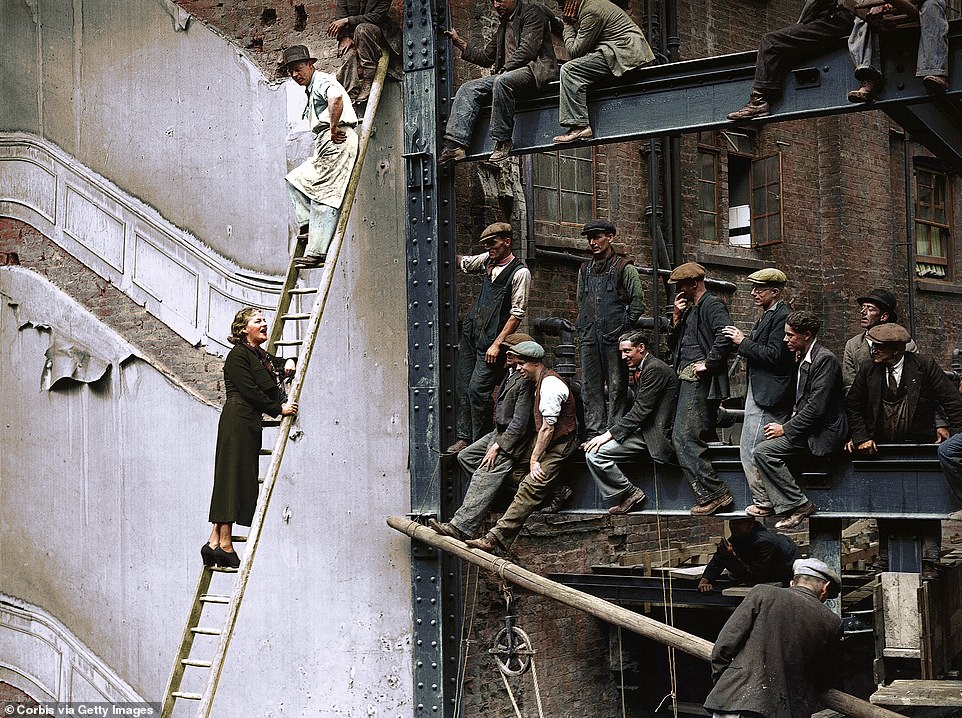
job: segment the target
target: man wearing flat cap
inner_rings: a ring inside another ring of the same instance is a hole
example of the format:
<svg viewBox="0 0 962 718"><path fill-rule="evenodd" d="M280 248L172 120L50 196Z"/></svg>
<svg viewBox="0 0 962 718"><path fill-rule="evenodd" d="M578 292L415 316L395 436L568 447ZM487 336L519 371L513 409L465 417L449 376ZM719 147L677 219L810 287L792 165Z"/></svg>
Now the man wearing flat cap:
<svg viewBox="0 0 962 718"><path fill-rule="evenodd" d="M455 443L446 449L447 453L456 454L491 431L493 405L492 392L505 364L501 346L507 336L518 331L526 312L531 278L530 270L512 252L512 228L508 222L494 222L481 233L480 242L486 249L485 253L457 258L458 265L464 273L482 275L481 291L462 322L457 368L457 435Z"/></svg>
<svg viewBox="0 0 962 718"><path fill-rule="evenodd" d="M620 354L619 337L633 327L644 310L644 295L638 271L624 254L616 253L612 245L617 231L615 225L606 220L592 220L584 225L582 233L586 238L591 256L579 269L577 287L579 311L577 323L583 386L582 396L587 439L603 434L608 427L622 418L627 408L628 369Z"/></svg>
<svg viewBox="0 0 962 718"><path fill-rule="evenodd" d="M705 288L705 269L699 263L687 262L675 268L668 279L676 288L671 327L666 341L674 354L674 368L679 378L679 395L673 424L672 441L678 462L696 497L696 505L691 508L691 515L710 515L732 504L734 500L726 484L719 478L707 456L706 436L713 430L719 404L729 393L728 360L733 348L732 341L722 332L723 328L733 323L725 304Z"/></svg>
<svg viewBox="0 0 962 718"><path fill-rule="evenodd" d="M714 686L704 704L714 717L747 716L769 718L808 718L820 708L817 694L832 687L839 665L842 630L841 619L823 603L839 594L841 582L837 573L818 558L795 560L791 588L781 588L763 584L752 589L722 628L713 646L711 663Z"/></svg>
<svg viewBox="0 0 962 718"><path fill-rule="evenodd" d="M302 270L323 266L336 227L346 189L358 153L357 118L348 94L333 75L315 70L315 60L304 45L294 45L284 50L282 65L296 83L306 88L307 102L303 115L315 135L313 156L287 174L286 179L299 227L298 241L307 245L303 256L295 260L295 265Z"/></svg>
<svg viewBox="0 0 962 718"><path fill-rule="evenodd" d="M537 509L547 496L559 474L562 463L571 455L577 446L577 419L574 399L568 387L558 374L543 365L544 349L535 341L524 341L512 347L509 352L517 357L518 368L524 378L535 384L533 412L535 435L535 442L530 455L529 472L521 481L512 502L493 528L480 538L466 541L468 546L490 552L509 550L528 516Z"/></svg>
<svg viewBox="0 0 962 718"><path fill-rule="evenodd" d="M495 426L493 430L460 452L457 456L460 465L471 479L461 506L450 521L443 523L431 518L427 524L438 533L464 540L475 536L505 480L511 476L515 466L526 460L532 449L534 384L522 375L516 366L520 358L510 350L521 342L532 342L532 337L522 333L514 333L505 338L501 345L506 354L507 374L497 390L495 404Z"/></svg>
<svg viewBox="0 0 962 718"><path fill-rule="evenodd" d="M734 326L726 326L721 332L735 344L737 355L743 358L747 372L747 391L740 442L740 457L753 500L746 512L755 517L774 515L772 503L765 490L763 481L754 462L754 448L764 440L763 427L770 422L783 423L790 417L794 398L795 361L784 340L785 321L791 310L782 299L783 288L787 281L786 274L775 268L766 268L749 275L753 302L762 312L749 336Z"/></svg>
<svg viewBox="0 0 962 718"><path fill-rule="evenodd" d="M860 366L871 363L871 342L867 336L867 331L873 327L885 323L898 321L896 296L890 291L883 288L876 288L866 295L858 297L856 301L859 306L860 327L861 331L847 341L843 354L842 368L844 389L847 394L853 383ZM906 346L907 352L916 352L917 348L914 341L910 339Z"/></svg>

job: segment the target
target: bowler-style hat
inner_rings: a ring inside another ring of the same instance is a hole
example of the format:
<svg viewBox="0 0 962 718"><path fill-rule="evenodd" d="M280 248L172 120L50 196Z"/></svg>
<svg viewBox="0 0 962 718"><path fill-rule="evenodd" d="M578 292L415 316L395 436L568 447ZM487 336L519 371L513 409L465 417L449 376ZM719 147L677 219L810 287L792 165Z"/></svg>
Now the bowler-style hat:
<svg viewBox="0 0 962 718"><path fill-rule="evenodd" d="M313 57L305 45L294 45L284 49L281 64L285 69L289 68L290 64L301 61L317 62L317 58Z"/></svg>
<svg viewBox="0 0 962 718"><path fill-rule="evenodd" d="M595 232L601 232L607 234L616 234L617 230L614 224L608 220L600 219L596 219L585 223L581 232L582 235L588 235Z"/></svg>
<svg viewBox="0 0 962 718"><path fill-rule="evenodd" d="M706 275L706 271L703 266L695 262L687 262L676 267L672 272L667 283L673 284L683 280L698 279L704 279Z"/></svg>
<svg viewBox="0 0 962 718"><path fill-rule="evenodd" d="M510 223L506 222L495 222L486 227L481 234L480 241L484 242L497 236L504 235L511 237L513 233Z"/></svg>
<svg viewBox="0 0 962 718"><path fill-rule="evenodd" d="M750 283L761 286L783 287L787 281L786 275L781 271L775 268L766 268L750 274L747 278Z"/></svg>
<svg viewBox="0 0 962 718"><path fill-rule="evenodd" d="M897 301L895 295L891 291L881 288L875 288L868 295L859 297L855 301L860 305L866 303L874 304L881 309L888 311L889 315L889 321L893 322L897 320Z"/></svg>

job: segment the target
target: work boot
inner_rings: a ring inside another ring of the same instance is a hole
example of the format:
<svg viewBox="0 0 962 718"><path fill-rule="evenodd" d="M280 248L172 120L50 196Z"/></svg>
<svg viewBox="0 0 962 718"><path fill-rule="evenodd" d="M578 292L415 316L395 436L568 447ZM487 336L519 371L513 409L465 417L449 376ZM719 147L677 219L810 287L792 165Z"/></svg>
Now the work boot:
<svg viewBox="0 0 962 718"><path fill-rule="evenodd" d="M806 503L794 509L793 513L786 518L779 521L774 525L776 529L782 531L793 529L809 516L816 512L817 508L811 501L807 501Z"/></svg>
<svg viewBox="0 0 962 718"><path fill-rule="evenodd" d="M557 144L567 144L581 140L589 139L594 135L590 126L573 126L564 134L553 137L553 142Z"/></svg>
<svg viewBox="0 0 962 718"><path fill-rule="evenodd" d="M465 159L466 155L466 150L464 147L457 145L452 145L443 151L438 160L439 165L445 165Z"/></svg>
<svg viewBox="0 0 962 718"><path fill-rule="evenodd" d="M945 94L948 88L948 82L946 77L932 75L930 76L925 76L922 81L925 88L930 94Z"/></svg>
<svg viewBox="0 0 962 718"><path fill-rule="evenodd" d="M647 497L643 490L634 486L620 503L609 508L608 513L614 515L619 515L626 514L633 510L640 509Z"/></svg>
<svg viewBox="0 0 962 718"><path fill-rule="evenodd" d="M742 108L727 115L727 119L733 121L747 120L770 115L770 108L769 103L765 96L759 91L753 90L747 104Z"/></svg>
<svg viewBox="0 0 962 718"><path fill-rule="evenodd" d="M570 498L573 493L571 488L563 484L554 492L549 501L544 507L540 509L540 513L545 514L554 514L559 512L566 501Z"/></svg>
<svg viewBox="0 0 962 718"><path fill-rule="evenodd" d="M716 499L703 504L698 504L690 509L690 514L694 516L705 516L714 514L724 508L731 506L734 502L734 498L731 493L726 491L723 495Z"/></svg>
<svg viewBox="0 0 962 718"><path fill-rule="evenodd" d="M496 148L489 157L489 162L500 162L507 159L512 149L512 143L509 139L505 141L500 141L496 144Z"/></svg>
<svg viewBox="0 0 962 718"><path fill-rule="evenodd" d="M878 93L879 85L875 80L869 79L862 79L860 87L848 93L847 98L850 102L857 103L868 103L873 101L876 97Z"/></svg>

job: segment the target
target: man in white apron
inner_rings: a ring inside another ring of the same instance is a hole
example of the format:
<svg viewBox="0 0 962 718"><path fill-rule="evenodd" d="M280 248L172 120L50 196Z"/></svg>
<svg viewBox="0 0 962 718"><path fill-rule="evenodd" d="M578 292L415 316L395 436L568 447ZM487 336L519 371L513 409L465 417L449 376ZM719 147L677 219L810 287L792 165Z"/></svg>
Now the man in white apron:
<svg viewBox="0 0 962 718"><path fill-rule="evenodd" d="M318 267L324 264L328 248L334 233L346 188L358 153L358 137L354 129L358 120L348 95L333 75L315 70L313 59L305 45L294 45L284 50L282 62L292 79L298 84L305 87L308 99L304 114L315 134L314 155L285 176L300 230L297 240L308 242L304 255L295 261L295 265L302 269Z"/></svg>

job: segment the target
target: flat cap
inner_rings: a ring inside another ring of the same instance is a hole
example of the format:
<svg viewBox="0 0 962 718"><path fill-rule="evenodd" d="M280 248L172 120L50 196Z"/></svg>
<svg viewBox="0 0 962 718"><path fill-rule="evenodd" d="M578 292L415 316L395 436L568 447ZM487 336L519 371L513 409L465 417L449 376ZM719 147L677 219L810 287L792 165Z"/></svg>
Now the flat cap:
<svg viewBox="0 0 962 718"><path fill-rule="evenodd" d="M526 359L531 359L538 360L543 359L545 352L543 346L532 340L521 342L511 347L508 351L513 354Z"/></svg>
<svg viewBox="0 0 962 718"><path fill-rule="evenodd" d="M496 222L487 226L481 234L480 239L482 242L497 236L502 235L512 236L513 232L512 227L508 222Z"/></svg>
<svg viewBox="0 0 962 718"><path fill-rule="evenodd" d="M890 316L888 321L897 321L897 301L895 295L891 291L881 288L875 288L868 295L859 297L855 301L860 305L866 303L874 304L880 308L888 311Z"/></svg>
<svg viewBox="0 0 962 718"><path fill-rule="evenodd" d="M781 271L775 268L765 268L749 275L747 278L750 283L757 285L764 285L777 287L781 287L785 285L787 281L786 275Z"/></svg>
<svg viewBox="0 0 962 718"><path fill-rule="evenodd" d="M505 346L511 347L522 342L531 342L535 340L528 334L518 332L520 333L513 333L504 338L501 343Z"/></svg>
<svg viewBox="0 0 962 718"><path fill-rule="evenodd" d="M595 219L584 224L581 234L584 235L588 235L595 232L602 232L608 234L616 234L617 231L615 226L611 221L600 219Z"/></svg>
<svg viewBox="0 0 962 718"><path fill-rule="evenodd" d="M810 576L830 583L827 598L835 598L839 593L841 586L841 580L838 573L822 561L816 558L797 559L793 564L793 575Z"/></svg>
<svg viewBox="0 0 962 718"><path fill-rule="evenodd" d="M884 343L890 343L907 344L911 339L909 332L902 326L898 324L889 322L877 325L868 330L867 337L875 342Z"/></svg>
<svg viewBox="0 0 962 718"><path fill-rule="evenodd" d="M706 272L705 268L701 265L695 262L687 262L676 267L672 272L667 283L673 284L683 280L698 279L704 279Z"/></svg>

